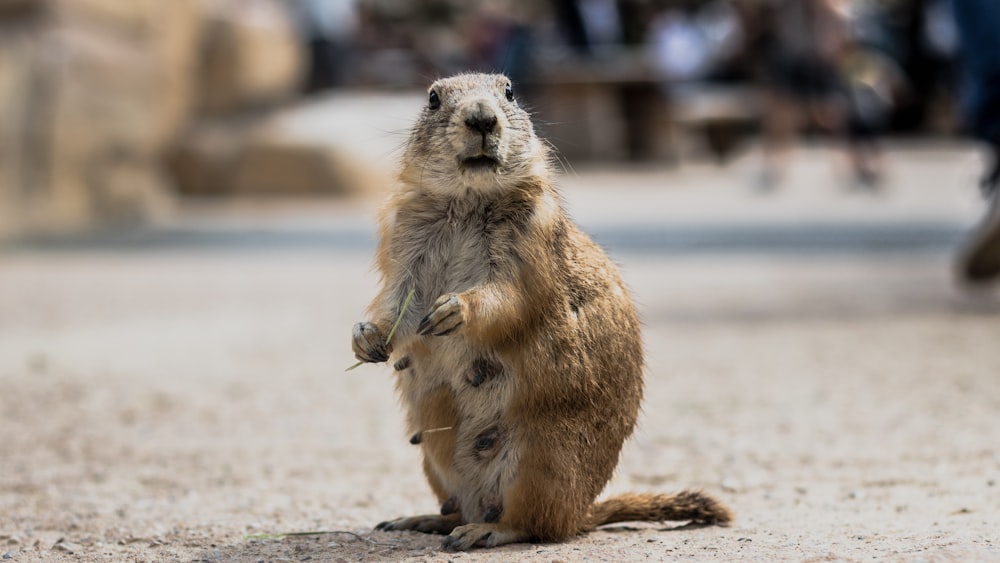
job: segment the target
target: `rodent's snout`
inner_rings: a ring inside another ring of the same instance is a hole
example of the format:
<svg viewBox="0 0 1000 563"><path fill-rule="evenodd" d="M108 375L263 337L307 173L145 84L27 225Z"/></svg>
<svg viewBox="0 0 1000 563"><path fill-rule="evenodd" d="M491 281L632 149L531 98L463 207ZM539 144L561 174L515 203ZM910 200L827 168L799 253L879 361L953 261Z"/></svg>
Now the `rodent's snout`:
<svg viewBox="0 0 1000 563"><path fill-rule="evenodd" d="M465 106L462 112L462 118L466 127L483 135L485 135L495 132L498 122L496 111L488 102L481 100L477 100Z"/></svg>
<svg viewBox="0 0 1000 563"><path fill-rule="evenodd" d="M465 117L464 122L467 127L484 135L493 132L497 124L497 118L491 111L487 110L474 113Z"/></svg>

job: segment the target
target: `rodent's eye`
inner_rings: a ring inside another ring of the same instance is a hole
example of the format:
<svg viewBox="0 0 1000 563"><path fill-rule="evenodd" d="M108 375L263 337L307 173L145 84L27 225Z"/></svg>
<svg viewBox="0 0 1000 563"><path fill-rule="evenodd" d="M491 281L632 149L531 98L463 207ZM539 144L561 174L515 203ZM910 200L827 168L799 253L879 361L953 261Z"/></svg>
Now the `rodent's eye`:
<svg viewBox="0 0 1000 563"><path fill-rule="evenodd" d="M429 100L428 107L433 110L435 110L439 108L441 104L439 96L436 91L432 90L429 94Z"/></svg>
<svg viewBox="0 0 1000 563"><path fill-rule="evenodd" d="M511 84L507 84L505 88L505 95L507 100L510 101L514 101L514 94L513 89Z"/></svg>

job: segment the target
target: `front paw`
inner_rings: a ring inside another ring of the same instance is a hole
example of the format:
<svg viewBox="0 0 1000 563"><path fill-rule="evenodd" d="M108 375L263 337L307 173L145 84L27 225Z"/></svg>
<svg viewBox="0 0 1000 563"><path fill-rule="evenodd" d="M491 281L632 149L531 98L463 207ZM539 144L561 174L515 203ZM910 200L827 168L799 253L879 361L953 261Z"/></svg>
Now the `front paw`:
<svg viewBox="0 0 1000 563"><path fill-rule="evenodd" d="M418 334L425 336L431 334L435 336L444 336L450 334L459 328L465 322L465 305L461 296L455 293L440 296L432 307L431 311L421 322L418 327Z"/></svg>
<svg viewBox="0 0 1000 563"><path fill-rule="evenodd" d="M353 329L353 340L352 345L353 351L357 359L364 362L373 363L378 363L387 361L392 350L391 346L386 342L386 338L375 324L368 322L362 322L356 324Z"/></svg>

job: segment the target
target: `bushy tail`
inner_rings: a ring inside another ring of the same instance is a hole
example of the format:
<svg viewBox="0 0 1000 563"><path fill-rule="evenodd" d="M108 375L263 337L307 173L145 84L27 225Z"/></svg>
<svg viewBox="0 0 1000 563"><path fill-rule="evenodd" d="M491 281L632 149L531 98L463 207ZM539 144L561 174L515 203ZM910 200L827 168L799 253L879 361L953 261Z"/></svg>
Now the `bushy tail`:
<svg viewBox="0 0 1000 563"><path fill-rule="evenodd" d="M711 525L726 525L732 521L733 515L730 509L714 498L700 491L683 491L675 494L635 493L622 494L594 504L590 524L591 528L606 524L630 521L689 521L693 523Z"/></svg>

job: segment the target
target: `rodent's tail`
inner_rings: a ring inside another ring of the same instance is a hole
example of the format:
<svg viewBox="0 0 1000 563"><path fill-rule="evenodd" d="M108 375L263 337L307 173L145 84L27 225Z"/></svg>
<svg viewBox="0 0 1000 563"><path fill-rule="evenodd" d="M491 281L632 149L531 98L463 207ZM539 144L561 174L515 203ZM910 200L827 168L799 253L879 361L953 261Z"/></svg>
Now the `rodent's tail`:
<svg viewBox="0 0 1000 563"><path fill-rule="evenodd" d="M730 509L714 498L700 491L687 490L675 494L633 493L622 494L594 504L590 521L590 528L612 523L631 521L689 521L693 523L711 525L726 525L732 521L733 515Z"/></svg>

